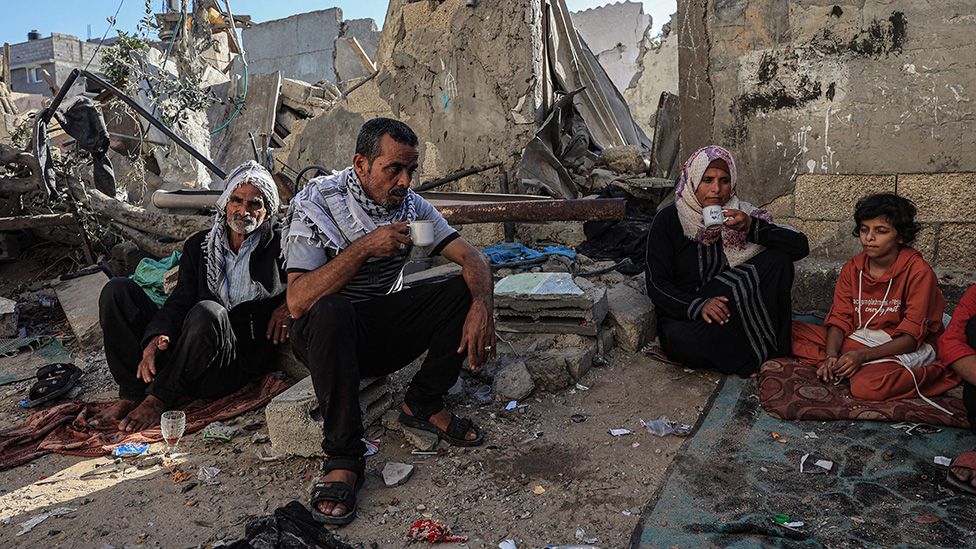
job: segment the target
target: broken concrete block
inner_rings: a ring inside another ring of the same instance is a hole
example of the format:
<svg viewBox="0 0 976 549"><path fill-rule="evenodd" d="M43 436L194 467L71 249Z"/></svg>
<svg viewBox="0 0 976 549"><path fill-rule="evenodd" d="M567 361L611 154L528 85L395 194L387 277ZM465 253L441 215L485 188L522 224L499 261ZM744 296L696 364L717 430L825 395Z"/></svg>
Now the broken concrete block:
<svg viewBox="0 0 976 549"><path fill-rule="evenodd" d="M409 464L393 462L389 462L383 467L382 474L386 486L391 487L402 485L411 477L414 470L414 466Z"/></svg>
<svg viewBox="0 0 976 549"><path fill-rule="evenodd" d="M533 379L524 361L512 355L503 355L496 359L501 362L494 374L493 388L494 392L506 400L522 400L531 393L535 386Z"/></svg>
<svg viewBox="0 0 976 549"><path fill-rule="evenodd" d="M573 334L515 334L505 337L511 345L499 345L499 353L508 356L521 356L537 389L548 392L557 392L567 388L581 379L592 366L594 358L598 351L598 338Z"/></svg>
<svg viewBox="0 0 976 549"><path fill-rule="evenodd" d="M18 315L15 301L0 297L0 337L15 337L17 333Z"/></svg>
<svg viewBox="0 0 976 549"><path fill-rule="evenodd" d="M616 328L615 332L617 345L630 352L637 352L648 342L653 339L656 328L656 318L653 305L649 297L641 293L626 283L621 283L614 286L608 291L609 313L609 322Z"/></svg>
<svg viewBox="0 0 976 549"><path fill-rule="evenodd" d="M614 172L639 174L647 172L648 164L642 156L639 148L633 145L624 145L626 146L609 147L603 150L600 156L600 164L604 165Z"/></svg>
<svg viewBox="0 0 976 549"><path fill-rule="evenodd" d="M323 435L323 421L310 376L306 377L273 399L267 406L265 410L268 431L273 448L280 453L307 457L324 455L321 446ZM360 407L364 426L368 426L378 419L393 404L386 377L363 379L360 384Z"/></svg>
<svg viewBox="0 0 976 549"><path fill-rule="evenodd" d="M521 333L571 333L595 336L608 311L606 290L582 278L575 281L569 273L544 272L516 274L504 278L495 288L495 310L498 330Z"/></svg>
<svg viewBox="0 0 976 549"><path fill-rule="evenodd" d="M433 451L437 446L440 440L437 434L426 431L405 426L398 421L399 414L399 410L391 410L382 415L382 425L388 429L400 432L406 441L420 451Z"/></svg>
<svg viewBox="0 0 976 549"><path fill-rule="evenodd" d="M104 272L99 271L93 274L82 276L64 281L59 283L55 289L57 297L74 334L81 345L87 348L94 348L103 346L103 336L99 322L99 310L98 301L103 287L109 279Z"/></svg>
<svg viewBox="0 0 976 549"><path fill-rule="evenodd" d="M277 345L275 358L277 369L283 372L293 379L300 380L307 377L310 373L307 367L296 358L289 343Z"/></svg>

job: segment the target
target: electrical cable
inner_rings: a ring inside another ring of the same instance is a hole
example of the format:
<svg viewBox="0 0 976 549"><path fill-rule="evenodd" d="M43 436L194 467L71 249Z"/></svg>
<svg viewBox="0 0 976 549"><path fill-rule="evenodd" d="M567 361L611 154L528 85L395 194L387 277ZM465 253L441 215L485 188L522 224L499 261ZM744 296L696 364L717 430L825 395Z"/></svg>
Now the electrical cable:
<svg viewBox="0 0 976 549"><path fill-rule="evenodd" d="M125 0L121 0L119 5L111 21L109 26L103 34L103 36L96 48L91 57L86 65L84 70L88 70L89 66L93 61L105 40L108 33L117 23L117 17L123 5Z"/></svg>

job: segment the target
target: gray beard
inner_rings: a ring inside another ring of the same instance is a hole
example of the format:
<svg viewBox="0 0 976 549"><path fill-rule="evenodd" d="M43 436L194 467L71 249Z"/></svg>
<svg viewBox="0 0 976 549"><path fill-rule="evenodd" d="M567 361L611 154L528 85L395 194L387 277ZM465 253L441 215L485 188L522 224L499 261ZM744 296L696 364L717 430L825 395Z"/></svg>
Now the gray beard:
<svg viewBox="0 0 976 549"><path fill-rule="evenodd" d="M238 220L228 219L227 223L229 228L236 233L246 236L255 231L259 226L256 219L252 217L242 219Z"/></svg>

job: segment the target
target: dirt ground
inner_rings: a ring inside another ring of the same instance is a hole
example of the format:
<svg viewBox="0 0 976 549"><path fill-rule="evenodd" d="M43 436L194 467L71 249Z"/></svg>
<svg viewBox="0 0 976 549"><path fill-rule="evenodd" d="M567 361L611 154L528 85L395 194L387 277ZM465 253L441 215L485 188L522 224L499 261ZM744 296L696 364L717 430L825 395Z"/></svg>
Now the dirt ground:
<svg viewBox="0 0 976 549"><path fill-rule="evenodd" d="M449 448L442 456L415 456L399 434L376 426L370 434L381 437L381 451L368 460L367 480L361 495L358 520L337 531L346 541L366 547L403 547L405 531L417 518L430 517L445 521L456 533L471 537L467 547L495 547L504 539L513 539L521 548L575 543L579 527L602 548L626 547L643 506L649 502L683 439L671 436L659 438L642 431L638 419L668 418L693 424L717 383L715 374L693 373L640 356L616 353L607 366L591 370L583 381L590 389L531 395L518 410L504 411L504 403L461 403L458 412L476 419L487 431L487 445L472 449ZM204 441L201 432L186 436L180 447L188 454L173 466L129 469L89 480L76 480L80 473L112 460L50 455L0 474L0 518L0 547L209 547L242 537L248 518L267 514L292 499L307 503L309 488L318 473L321 459L291 458L273 462L258 460L253 435L267 432L262 411L254 411L235 420L242 431L231 443ZM82 399L111 399L115 392L102 356L82 356L89 373L84 378ZM27 389L27 382L3 388L0 419L6 426L22 421L26 414L15 404ZM414 464L414 474L405 485L389 488L382 481L381 470L388 461ZM60 507L76 509L66 516L52 517L19 537L20 524L39 513ZM212 485L195 480L201 466L221 469ZM612 437L608 429L629 428L633 435ZM191 480L173 482L175 470L190 474ZM576 424L569 417L583 414L587 420ZM35 485L51 477L68 479Z"/></svg>

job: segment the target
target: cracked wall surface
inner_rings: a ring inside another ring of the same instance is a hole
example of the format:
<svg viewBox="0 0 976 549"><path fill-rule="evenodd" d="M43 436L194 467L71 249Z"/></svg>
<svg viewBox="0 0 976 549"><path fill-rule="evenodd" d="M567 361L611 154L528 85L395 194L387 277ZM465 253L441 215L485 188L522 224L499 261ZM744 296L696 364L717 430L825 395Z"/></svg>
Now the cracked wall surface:
<svg viewBox="0 0 976 549"><path fill-rule="evenodd" d="M939 4L892 0L825 1L811 0L680 0L678 25L683 158L698 147L712 142L730 148L736 159L742 197L756 204L767 204L815 235L816 253L824 257L850 252L849 231L839 225L850 217L855 196L890 190L909 196L920 205L920 217L933 213L918 245L941 268L975 270L976 247L964 235L976 235L976 225L954 218L951 212L966 209L973 193L958 182L971 182L976 164L976 4L970 0L948 0ZM851 191L852 176L860 181Z"/></svg>
<svg viewBox="0 0 976 549"><path fill-rule="evenodd" d="M521 150L534 134L543 103L541 87L543 45L540 2L532 0L504 0L467 7L464 0L445 0L441 2L394 0L390 3L376 58L379 74L326 113L300 126L287 162L296 169L315 162L336 169L350 164L360 124L375 116L390 116L408 123L420 137L421 166L417 177L422 180L433 179L467 167L502 161L510 173L519 160ZM477 191L498 191L498 171L467 178L453 188Z"/></svg>
<svg viewBox="0 0 976 549"><path fill-rule="evenodd" d="M282 77L301 80L311 83L326 80L335 83L367 75L368 71L362 67L345 39L355 36L369 57L375 57L380 34L373 19L357 19L343 22L341 8L331 8L293 15L285 18L255 24L243 31L242 39L247 55L249 71L254 74L269 74L280 70Z"/></svg>

